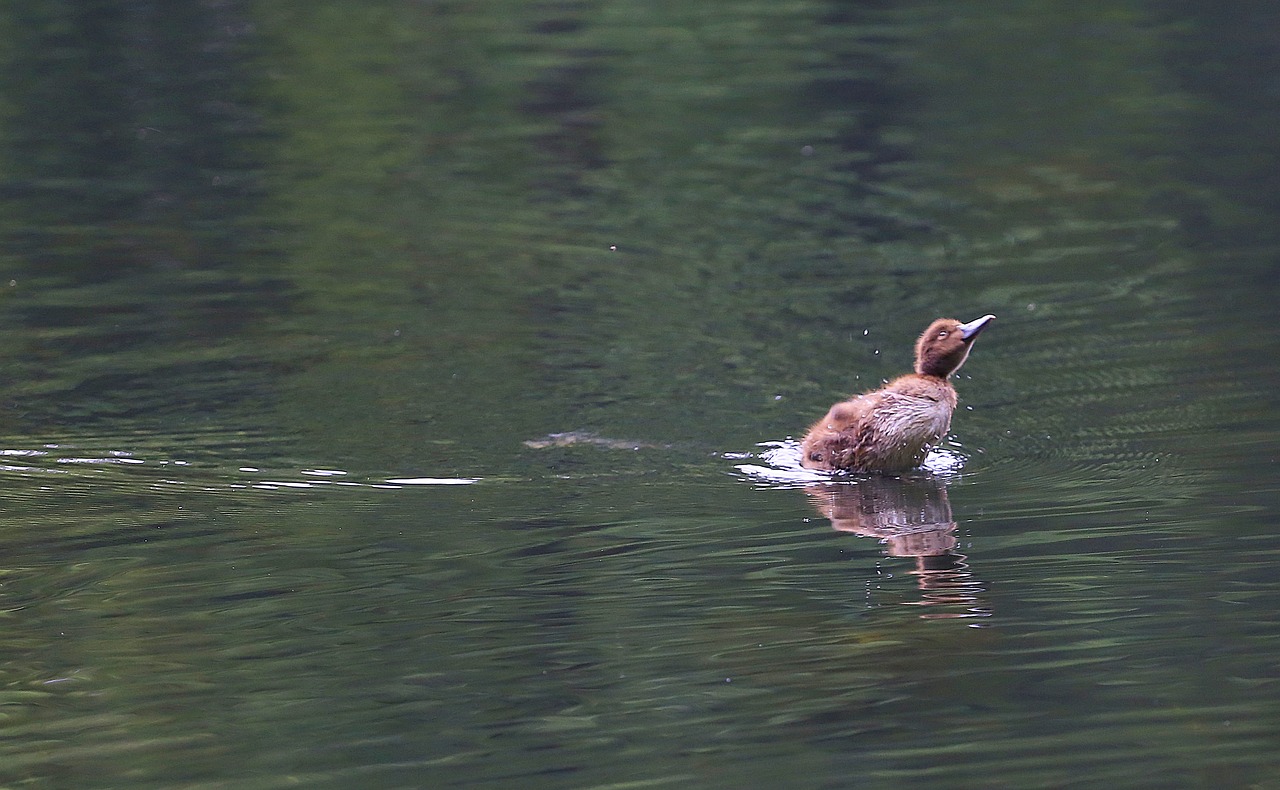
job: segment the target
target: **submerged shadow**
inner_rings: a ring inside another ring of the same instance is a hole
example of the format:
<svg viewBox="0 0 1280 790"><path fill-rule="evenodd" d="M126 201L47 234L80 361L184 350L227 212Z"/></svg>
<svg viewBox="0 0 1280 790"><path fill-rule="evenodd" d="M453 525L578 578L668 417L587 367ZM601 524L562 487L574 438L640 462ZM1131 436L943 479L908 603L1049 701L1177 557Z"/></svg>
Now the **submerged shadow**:
<svg viewBox="0 0 1280 790"><path fill-rule="evenodd" d="M927 619L984 618L992 614L982 598L986 586L972 574L967 556L959 552L956 528L944 483L934 477L912 478L868 477L845 483L816 484L805 487L805 491L817 512L830 520L834 529L880 540L889 557L915 558L914 574L921 594L919 599L906 603L930 608L920 616Z"/></svg>

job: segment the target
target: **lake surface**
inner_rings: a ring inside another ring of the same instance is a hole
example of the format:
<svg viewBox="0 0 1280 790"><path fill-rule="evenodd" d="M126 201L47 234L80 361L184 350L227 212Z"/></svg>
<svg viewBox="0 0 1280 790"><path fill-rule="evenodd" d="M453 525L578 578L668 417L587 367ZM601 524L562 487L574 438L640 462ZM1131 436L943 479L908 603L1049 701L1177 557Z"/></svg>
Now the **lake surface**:
<svg viewBox="0 0 1280 790"><path fill-rule="evenodd" d="M715 3L271 3L23 0L0 11L0 366L0 513L0 782L13 787L1271 787L1280 766L1280 534L1277 284L1280 280L1280 9L1252 3ZM913 339L933 317L997 315L959 376L953 434L918 473L816 482L793 469L794 439L835 400L908 370Z"/></svg>

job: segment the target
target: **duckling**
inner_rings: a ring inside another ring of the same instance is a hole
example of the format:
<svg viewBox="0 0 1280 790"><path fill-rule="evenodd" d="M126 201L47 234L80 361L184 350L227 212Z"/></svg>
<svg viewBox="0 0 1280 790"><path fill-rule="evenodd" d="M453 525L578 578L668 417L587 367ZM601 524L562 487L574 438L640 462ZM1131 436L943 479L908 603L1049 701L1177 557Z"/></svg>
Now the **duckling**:
<svg viewBox="0 0 1280 790"><path fill-rule="evenodd" d="M901 376L881 388L833 405L825 416L811 426L802 443L802 465L807 468L832 471L873 472L903 472L919 466L932 446L948 432L957 397L949 378L965 361L977 336L996 317L989 314L968 323L946 318L935 320L916 341L914 373Z"/></svg>

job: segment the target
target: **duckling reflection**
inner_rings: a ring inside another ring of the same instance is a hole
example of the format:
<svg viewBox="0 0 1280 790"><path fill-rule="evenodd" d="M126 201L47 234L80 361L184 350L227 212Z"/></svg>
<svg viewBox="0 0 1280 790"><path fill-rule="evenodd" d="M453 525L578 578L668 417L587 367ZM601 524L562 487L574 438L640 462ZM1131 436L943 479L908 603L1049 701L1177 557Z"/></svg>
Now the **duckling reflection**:
<svg viewBox="0 0 1280 790"><path fill-rule="evenodd" d="M804 489L818 513L830 520L834 529L880 540L888 556L915 559L914 575L922 595L913 605L947 607L948 611L930 611L920 615L927 619L972 618L988 617L991 613L978 596L984 591L983 583L972 575L965 555L957 551L956 529L945 485L937 478L893 478L877 476L859 479L855 482L811 485Z"/></svg>

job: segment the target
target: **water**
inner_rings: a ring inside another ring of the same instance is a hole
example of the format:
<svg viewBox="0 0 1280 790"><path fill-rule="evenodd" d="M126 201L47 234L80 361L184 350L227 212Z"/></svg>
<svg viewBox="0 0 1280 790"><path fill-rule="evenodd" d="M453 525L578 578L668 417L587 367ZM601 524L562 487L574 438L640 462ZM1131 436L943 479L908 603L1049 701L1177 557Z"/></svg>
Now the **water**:
<svg viewBox="0 0 1280 790"><path fill-rule="evenodd" d="M245 3L29 2L0 14L5 95L0 104L3 551L0 566L0 780L32 787L430 787L1269 786L1275 773L1277 604L1275 353L1275 11L1241 4L1227 14L1190 4L721 4L710 8L592 3L443 5L311 3L305 11ZM962 372L953 435L917 474L825 481L794 470L793 439L834 400L907 370L913 337L939 314L965 319L996 313Z"/></svg>

